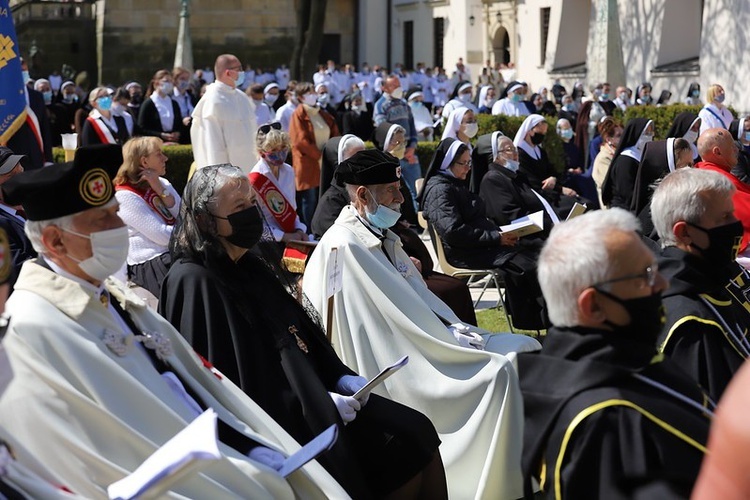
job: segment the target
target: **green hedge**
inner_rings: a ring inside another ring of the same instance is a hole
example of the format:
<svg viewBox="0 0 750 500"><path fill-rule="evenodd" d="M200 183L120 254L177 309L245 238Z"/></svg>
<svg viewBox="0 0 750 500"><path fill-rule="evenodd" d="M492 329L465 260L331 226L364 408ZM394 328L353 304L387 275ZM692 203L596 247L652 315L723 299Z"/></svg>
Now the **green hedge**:
<svg viewBox="0 0 750 500"><path fill-rule="evenodd" d="M634 118L640 117L649 119L653 121L655 126L655 140L661 140L665 139L667 133L675 117L682 112L688 111L697 115L703 106L691 106L683 104L673 104L665 106L632 106L628 108L624 114L624 123ZM738 114L733 108L729 107L730 112L736 118Z"/></svg>
<svg viewBox="0 0 750 500"><path fill-rule="evenodd" d="M167 170L166 177L174 187L181 195L187 182L188 173L193 160L192 147L189 145L177 145L175 146L165 146L163 149L165 154L169 159L166 166ZM54 162L60 163L64 161L64 150L61 148L54 148L53 151Z"/></svg>
<svg viewBox="0 0 750 500"><path fill-rule="evenodd" d="M166 177L181 195L187 182L188 174L193 160L192 149L190 145L164 146L164 154L168 157ZM507 136L513 138L523 122L523 117L517 117L478 115L478 122L479 129L478 136L500 130ZM549 156L550 160L557 171L562 172L564 168L564 160L561 140L555 130L556 120L552 118L547 118L549 126L543 145ZM434 142L419 142L416 153L419 159L423 174L429 166L439 141ZM64 161L64 149L55 147L53 151L54 161L60 163ZM368 148L373 147L372 142L365 143Z"/></svg>

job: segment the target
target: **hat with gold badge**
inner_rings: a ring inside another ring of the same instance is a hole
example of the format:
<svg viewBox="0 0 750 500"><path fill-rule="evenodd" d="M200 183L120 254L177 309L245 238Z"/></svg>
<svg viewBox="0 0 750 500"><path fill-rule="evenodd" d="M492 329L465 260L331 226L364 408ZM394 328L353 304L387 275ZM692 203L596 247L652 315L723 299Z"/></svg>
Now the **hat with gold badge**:
<svg viewBox="0 0 750 500"><path fill-rule="evenodd" d="M73 162L52 165L18 174L1 186L5 202L11 206L22 205L28 220L35 221L43 221L74 214L105 205L114 197L114 190L112 180L123 161L121 145L104 144L77 148Z"/></svg>

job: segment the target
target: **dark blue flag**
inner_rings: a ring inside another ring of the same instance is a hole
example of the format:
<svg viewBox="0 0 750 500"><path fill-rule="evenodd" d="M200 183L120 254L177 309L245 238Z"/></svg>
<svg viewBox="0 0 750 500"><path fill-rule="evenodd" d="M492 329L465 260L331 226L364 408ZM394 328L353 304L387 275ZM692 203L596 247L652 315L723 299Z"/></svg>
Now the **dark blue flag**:
<svg viewBox="0 0 750 500"><path fill-rule="evenodd" d="M20 54L14 25L8 0L0 0L0 145L4 145L24 123L26 119L26 100L21 67Z"/></svg>

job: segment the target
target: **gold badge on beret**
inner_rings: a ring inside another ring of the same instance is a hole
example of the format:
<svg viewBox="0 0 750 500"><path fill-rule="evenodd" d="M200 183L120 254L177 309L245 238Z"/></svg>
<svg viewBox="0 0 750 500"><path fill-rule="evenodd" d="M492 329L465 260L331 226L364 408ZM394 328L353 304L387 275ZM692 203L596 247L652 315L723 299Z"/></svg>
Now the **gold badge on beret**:
<svg viewBox="0 0 750 500"><path fill-rule="evenodd" d="M9 280L12 267L12 256L6 231L0 227L0 284L5 283Z"/></svg>
<svg viewBox="0 0 750 500"><path fill-rule="evenodd" d="M94 207L102 205L108 202L111 198L112 184L108 175L102 168L94 168L86 173L81 179L79 186L79 191L81 196L84 201Z"/></svg>

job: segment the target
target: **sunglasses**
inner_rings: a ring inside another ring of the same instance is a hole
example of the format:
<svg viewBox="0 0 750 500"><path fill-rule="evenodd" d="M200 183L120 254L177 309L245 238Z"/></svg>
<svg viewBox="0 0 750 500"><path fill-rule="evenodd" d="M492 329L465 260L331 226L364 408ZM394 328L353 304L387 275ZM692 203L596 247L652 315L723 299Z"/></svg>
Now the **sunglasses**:
<svg viewBox="0 0 750 500"><path fill-rule="evenodd" d="M272 123L266 124L259 127L258 130L259 133L268 134L272 129L277 130L281 130L282 127L280 122L274 122Z"/></svg>

